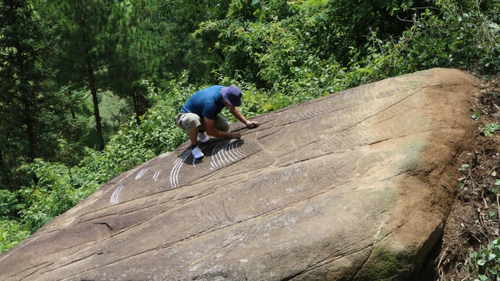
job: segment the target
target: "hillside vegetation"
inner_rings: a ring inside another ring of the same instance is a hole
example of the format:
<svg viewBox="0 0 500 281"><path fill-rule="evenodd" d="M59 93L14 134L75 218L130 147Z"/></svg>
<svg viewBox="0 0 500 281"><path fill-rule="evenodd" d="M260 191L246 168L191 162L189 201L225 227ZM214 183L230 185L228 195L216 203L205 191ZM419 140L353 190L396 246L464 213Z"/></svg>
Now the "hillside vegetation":
<svg viewBox="0 0 500 281"><path fill-rule="evenodd" d="M477 151L466 152L458 166L465 177L457 181L457 205L451 213L451 221L431 264L423 272L433 278L446 280L498 278L500 247L496 241L498 230L500 173L496 139L499 105L498 75L500 71L500 2L496 0L393 0L389 1L313 0L231 0L104 0L98 1L0 0L0 253L14 246L52 219L74 206L110 179L162 153L172 150L188 138L172 122L180 106L196 90L211 84L237 84L244 91L244 103L240 109L251 117L367 83L435 67L458 68L483 78L485 91L471 98L471 117L478 122Z"/></svg>

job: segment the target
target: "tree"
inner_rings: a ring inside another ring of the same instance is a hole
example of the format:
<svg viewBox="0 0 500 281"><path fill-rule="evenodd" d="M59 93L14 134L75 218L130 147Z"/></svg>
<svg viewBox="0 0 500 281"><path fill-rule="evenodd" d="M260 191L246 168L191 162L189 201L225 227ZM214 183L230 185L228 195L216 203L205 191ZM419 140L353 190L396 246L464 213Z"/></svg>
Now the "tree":
<svg viewBox="0 0 500 281"><path fill-rule="evenodd" d="M0 98L0 153L2 184L13 189L19 186L13 171L20 165L31 162L37 157L49 157L57 148L58 131L63 122L62 107L64 102L58 92L53 91L52 79L54 71L44 65L44 61L51 53L53 46L53 40L43 37L37 17L31 2L24 0L5 0L0 3L0 90L2 94Z"/></svg>
<svg viewBox="0 0 500 281"><path fill-rule="evenodd" d="M211 71L220 65L223 60L222 54L216 49L210 47L214 45L217 40L217 32L207 32L197 36L193 36L201 22L223 19L230 1L188 0L175 1L154 0L148 7L149 14L148 18L141 27L144 31L151 33L151 38L155 38L155 42L151 41L155 47L152 53L155 60L158 80L178 77L186 70L189 74L189 82L200 85L215 82Z"/></svg>
<svg viewBox="0 0 500 281"><path fill-rule="evenodd" d="M60 37L59 50L57 57L53 60L54 66L59 69L57 80L60 86L69 86L70 91L84 87L88 89L92 98L97 140L96 147L101 151L104 147L105 143L99 107L100 97L109 86L105 83L109 68L113 63L114 55L121 33L120 27L116 24L123 16L121 1L110 0L96 1L79 0L63 1L38 0L37 5L44 19L56 26L55 30Z"/></svg>
<svg viewBox="0 0 500 281"><path fill-rule="evenodd" d="M154 63L155 59L152 55L157 47L154 45L155 39L154 34L148 31L144 22L147 22L149 15L147 1L141 0L132 0L120 3L122 15L119 20L114 22L120 31L120 35L118 39L112 62L109 66L109 73L107 83L111 91L117 96L125 100L131 107L135 113L136 121L139 125L141 119L140 118L147 110L150 104L146 97L147 93L147 89L143 84L141 80L146 79L151 79L155 72Z"/></svg>

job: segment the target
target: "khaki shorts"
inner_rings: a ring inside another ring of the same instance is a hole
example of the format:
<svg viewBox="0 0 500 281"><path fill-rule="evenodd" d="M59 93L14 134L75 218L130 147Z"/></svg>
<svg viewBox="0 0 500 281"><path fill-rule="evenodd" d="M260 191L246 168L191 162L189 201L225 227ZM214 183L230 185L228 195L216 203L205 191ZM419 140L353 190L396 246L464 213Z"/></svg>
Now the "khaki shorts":
<svg viewBox="0 0 500 281"><path fill-rule="evenodd" d="M199 127L199 130L205 131L204 120L196 114L192 113L179 113L175 120L175 124L182 129L187 133L188 133L197 127ZM214 120L214 126L217 130L225 132L229 131L229 125L228 120L224 118L217 115Z"/></svg>

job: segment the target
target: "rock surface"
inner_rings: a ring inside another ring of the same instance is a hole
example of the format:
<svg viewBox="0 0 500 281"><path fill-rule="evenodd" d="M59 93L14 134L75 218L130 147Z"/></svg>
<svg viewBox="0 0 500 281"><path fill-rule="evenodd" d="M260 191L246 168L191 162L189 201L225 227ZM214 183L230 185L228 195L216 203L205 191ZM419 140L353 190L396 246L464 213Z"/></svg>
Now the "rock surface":
<svg viewBox="0 0 500 281"><path fill-rule="evenodd" d="M468 99L479 85L473 76L457 70L433 69L361 86L255 118L262 124L258 129L249 130L233 123L230 130L239 130L243 136L241 140L212 140L202 148L206 158L194 163L186 143L170 153L159 156L113 179L72 209L52 221L23 242L0 256L0 280L379 280L386 279L407 280L418 271L428 252L439 239L458 185L456 155L468 147L472 123L469 114Z"/></svg>

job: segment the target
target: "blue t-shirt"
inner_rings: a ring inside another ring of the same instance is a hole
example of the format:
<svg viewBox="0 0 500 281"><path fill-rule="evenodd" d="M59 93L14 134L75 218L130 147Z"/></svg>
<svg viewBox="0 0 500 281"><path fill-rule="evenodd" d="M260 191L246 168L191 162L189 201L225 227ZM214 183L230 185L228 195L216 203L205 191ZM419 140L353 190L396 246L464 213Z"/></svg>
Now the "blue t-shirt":
<svg viewBox="0 0 500 281"><path fill-rule="evenodd" d="M202 118L205 117L211 120L214 120L224 107L222 100L222 95L221 90L225 86L215 85L201 90L193 94L180 110L181 113L185 113L187 112L196 114Z"/></svg>

